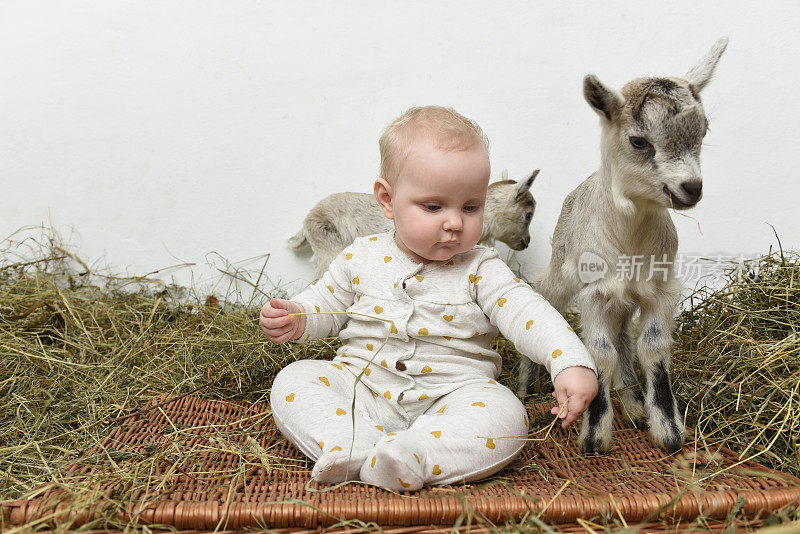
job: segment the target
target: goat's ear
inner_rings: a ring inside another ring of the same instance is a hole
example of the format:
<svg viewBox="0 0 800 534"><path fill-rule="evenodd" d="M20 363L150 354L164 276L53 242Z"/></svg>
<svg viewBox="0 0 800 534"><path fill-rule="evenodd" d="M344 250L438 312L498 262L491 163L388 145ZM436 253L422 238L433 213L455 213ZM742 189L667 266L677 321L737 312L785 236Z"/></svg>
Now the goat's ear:
<svg viewBox="0 0 800 534"><path fill-rule="evenodd" d="M540 169L536 169L526 180L518 182L515 191L514 199L517 200L523 196L530 188L533 182L540 171Z"/></svg>
<svg viewBox="0 0 800 534"><path fill-rule="evenodd" d="M711 78L717 64L729 41L728 37L721 37L701 59L697 64L688 71L684 78L687 81L699 92L707 85Z"/></svg>
<svg viewBox="0 0 800 534"><path fill-rule="evenodd" d="M583 93L586 100L599 115L609 121L615 120L619 115L624 104L624 97L617 91L604 85L594 74L585 75L583 82Z"/></svg>

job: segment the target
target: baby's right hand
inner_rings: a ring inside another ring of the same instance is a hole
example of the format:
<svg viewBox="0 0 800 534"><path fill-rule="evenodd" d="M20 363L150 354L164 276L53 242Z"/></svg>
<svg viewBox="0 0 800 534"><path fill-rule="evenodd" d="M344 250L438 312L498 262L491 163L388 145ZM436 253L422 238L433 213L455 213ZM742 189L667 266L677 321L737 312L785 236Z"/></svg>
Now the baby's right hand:
<svg viewBox="0 0 800 534"><path fill-rule="evenodd" d="M279 344L299 338L305 328L306 319L305 315L297 316L293 313L301 313L305 312L304 308L299 304L295 302L283 299L273 298L262 307L260 314L260 325L262 330L270 341Z"/></svg>

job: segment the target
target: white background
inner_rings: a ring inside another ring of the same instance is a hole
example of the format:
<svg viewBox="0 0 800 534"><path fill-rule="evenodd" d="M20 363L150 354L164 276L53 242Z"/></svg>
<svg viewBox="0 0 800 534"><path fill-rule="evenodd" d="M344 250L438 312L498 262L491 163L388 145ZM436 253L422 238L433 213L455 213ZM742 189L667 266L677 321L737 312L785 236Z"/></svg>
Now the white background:
<svg viewBox="0 0 800 534"><path fill-rule="evenodd" d="M599 120L582 98L581 80L590 71L615 88L643 75L683 75L722 34L731 38L711 83L702 94L711 129L703 151L704 199L684 216L673 213L683 254L761 254L776 242L768 222L776 227L785 248L800 249L798 152L800 45L798 2L394 2L109 2L0 1L0 233L3 237L26 225L50 225L63 234L92 265L107 264L117 272L144 273L188 261L196 267L162 271L162 275L205 292L228 260L243 268L258 270L269 252L264 290L275 284L292 293L312 278L313 266L285 246L310 208L330 192L370 190L379 165L377 140L385 125L411 105L446 104L477 121L490 138L493 177L505 169L519 180L535 168L543 169L532 190L538 201L531 248L515 257L527 275L544 266L550 256L549 242L564 196L596 169L599 161Z"/></svg>

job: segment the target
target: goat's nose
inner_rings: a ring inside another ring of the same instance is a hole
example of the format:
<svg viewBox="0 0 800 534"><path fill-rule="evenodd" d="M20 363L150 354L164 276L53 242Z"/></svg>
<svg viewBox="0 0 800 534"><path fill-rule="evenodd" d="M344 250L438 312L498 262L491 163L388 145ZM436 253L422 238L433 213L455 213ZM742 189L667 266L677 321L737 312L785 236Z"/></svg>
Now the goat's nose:
<svg viewBox="0 0 800 534"><path fill-rule="evenodd" d="M691 200L697 200L700 198L702 191L702 181L688 181L681 184L682 190L688 195Z"/></svg>

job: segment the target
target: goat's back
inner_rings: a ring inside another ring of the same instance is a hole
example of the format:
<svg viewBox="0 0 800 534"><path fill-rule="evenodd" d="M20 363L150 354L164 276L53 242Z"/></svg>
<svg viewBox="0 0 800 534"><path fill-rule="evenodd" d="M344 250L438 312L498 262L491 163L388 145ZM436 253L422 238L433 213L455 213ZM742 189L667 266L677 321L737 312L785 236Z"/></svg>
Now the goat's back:
<svg viewBox="0 0 800 534"><path fill-rule="evenodd" d="M363 193L345 192L330 195L322 200L310 211L305 220L304 224L307 234L312 242L320 243L324 240L335 245L341 250L350 244L356 237L385 232L391 229L393 225L391 221L386 218L373 195Z"/></svg>

